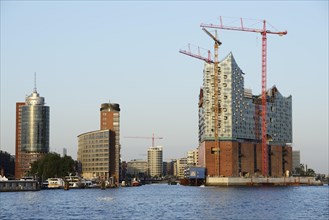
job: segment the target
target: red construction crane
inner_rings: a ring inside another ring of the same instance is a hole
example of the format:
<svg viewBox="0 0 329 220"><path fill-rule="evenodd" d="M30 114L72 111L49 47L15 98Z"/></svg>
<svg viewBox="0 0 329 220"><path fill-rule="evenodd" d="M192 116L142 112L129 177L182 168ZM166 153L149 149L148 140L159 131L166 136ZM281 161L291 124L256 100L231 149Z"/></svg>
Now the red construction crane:
<svg viewBox="0 0 329 220"><path fill-rule="evenodd" d="M267 76L266 78L267 70L267 34L276 34L282 36L287 34L287 31L277 32L279 31L271 31L266 29L266 20L262 21L263 25L263 29L256 29L252 28L244 27L243 23L243 19L241 17L240 20L241 26L238 27L234 26L229 26L223 25L222 18L221 16L219 25L209 24L201 24L200 26L204 28L211 28L229 30L240 31L260 33L262 36L262 136L262 172L263 176L268 176L268 155L267 142L266 111L266 86Z"/></svg>
<svg viewBox="0 0 329 220"><path fill-rule="evenodd" d="M123 138L130 138L145 139L152 139L152 147L154 147L154 139L163 139L163 137L154 137L154 134L152 134L152 137L148 137L134 136L127 136Z"/></svg>

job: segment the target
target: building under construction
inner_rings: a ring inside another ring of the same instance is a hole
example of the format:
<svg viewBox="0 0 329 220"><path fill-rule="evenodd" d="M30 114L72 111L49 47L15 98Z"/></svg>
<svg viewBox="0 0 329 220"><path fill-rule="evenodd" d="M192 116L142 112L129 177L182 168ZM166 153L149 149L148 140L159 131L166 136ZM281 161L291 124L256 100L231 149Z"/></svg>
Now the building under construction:
<svg viewBox="0 0 329 220"><path fill-rule="evenodd" d="M204 66L203 77L203 85L200 90L198 108L199 106L199 158L198 165L206 168L208 176L220 176L231 177L245 175L261 174L263 169L262 140L262 123L261 119L262 103L262 95L253 95L251 90L244 88L244 78L245 74L239 67L234 58L231 52L223 60L218 63L218 85L218 116L214 115L214 108L215 104L214 93L214 63L205 62ZM292 171L292 147L287 143L292 143L292 96L284 97L274 85L273 87L266 92L266 134L268 143L267 148L267 172L269 176L276 177L280 177L284 175L287 170ZM218 129L218 141L215 145L215 133L214 128L217 123ZM215 123L215 119L219 120Z"/></svg>

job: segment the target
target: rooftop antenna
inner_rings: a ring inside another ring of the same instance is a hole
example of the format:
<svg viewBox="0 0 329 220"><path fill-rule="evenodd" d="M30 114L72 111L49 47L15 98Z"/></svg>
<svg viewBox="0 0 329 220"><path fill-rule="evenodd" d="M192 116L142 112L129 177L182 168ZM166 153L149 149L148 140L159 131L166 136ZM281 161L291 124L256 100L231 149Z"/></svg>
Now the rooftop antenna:
<svg viewBox="0 0 329 220"><path fill-rule="evenodd" d="M36 71L34 74L34 88L33 92L36 93L37 93L36 79Z"/></svg>

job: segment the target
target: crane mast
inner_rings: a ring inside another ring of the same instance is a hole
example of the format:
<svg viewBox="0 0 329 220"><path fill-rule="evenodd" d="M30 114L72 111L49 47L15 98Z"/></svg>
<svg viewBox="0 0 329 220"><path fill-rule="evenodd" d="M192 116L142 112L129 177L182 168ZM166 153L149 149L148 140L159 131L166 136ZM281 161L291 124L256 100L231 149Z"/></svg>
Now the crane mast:
<svg viewBox="0 0 329 220"><path fill-rule="evenodd" d="M262 36L262 97L262 130L262 136L261 134L262 140L262 172L263 176L268 176L268 155L267 138L266 111L266 104L267 106L266 97L266 91L267 71L267 34L276 34L282 36L287 34L287 31L282 31L280 32L268 30L266 28L266 22L267 21L263 20L263 25L262 29L257 29L245 27L243 24L243 18L240 19L241 25L240 27L229 26L223 25L222 18L220 16L220 25L208 24L201 24L200 26L204 28L211 28L229 30L260 33Z"/></svg>
<svg viewBox="0 0 329 220"><path fill-rule="evenodd" d="M214 59L213 61L210 57L210 52L208 49L208 56L207 58L200 55L200 51L196 54L191 52L189 47L188 51L184 50L180 50L179 52L184 54L204 61L210 64L213 64L214 68L214 74L213 78L214 86L214 95L213 108L212 108L214 116L214 121L213 125L214 129L214 146L212 149L213 154L214 152L215 164L215 173L218 177L220 174L220 153L219 132L218 130L219 126L219 122L218 118L220 110L220 106L218 92L219 87L218 84L218 78L219 74L218 69L219 69L218 50L219 46L222 44L217 38L217 33L216 36L212 35L206 28L202 28L203 31L214 40Z"/></svg>
<svg viewBox="0 0 329 220"><path fill-rule="evenodd" d="M267 45L266 26L266 22L264 19L263 24L263 30L265 30L261 33L262 35L262 130L261 134L262 140L262 159L263 163L262 164L263 176L268 176L268 157L269 151L268 153L267 138L267 128L266 119L267 107L266 92L267 84L266 86L267 80Z"/></svg>

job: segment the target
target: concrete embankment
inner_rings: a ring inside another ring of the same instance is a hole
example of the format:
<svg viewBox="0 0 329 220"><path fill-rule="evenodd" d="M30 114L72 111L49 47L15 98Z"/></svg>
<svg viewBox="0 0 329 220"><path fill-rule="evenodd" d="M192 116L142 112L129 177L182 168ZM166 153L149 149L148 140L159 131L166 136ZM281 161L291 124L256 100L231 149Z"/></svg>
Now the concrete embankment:
<svg viewBox="0 0 329 220"><path fill-rule="evenodd" d="M206 180L206 185L209 186L312 186L319 186L324 184L321 181L317 180L316 181L314 177L283 177L279 178L265 177L252 177L248 178L242 177L207 177Z"/></svg>

